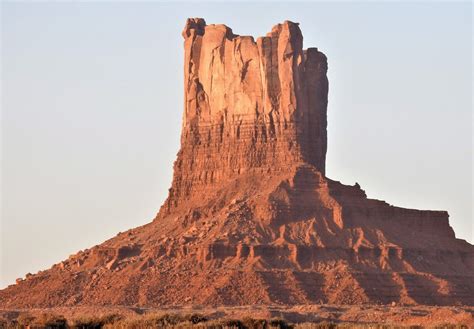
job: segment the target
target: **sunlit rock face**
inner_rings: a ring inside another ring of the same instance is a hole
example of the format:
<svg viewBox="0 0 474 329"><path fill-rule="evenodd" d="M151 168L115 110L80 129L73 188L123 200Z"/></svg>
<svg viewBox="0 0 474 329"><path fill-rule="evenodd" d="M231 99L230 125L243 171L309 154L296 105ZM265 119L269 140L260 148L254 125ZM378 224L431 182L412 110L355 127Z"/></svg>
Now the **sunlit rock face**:
<svg viewBox="0 0 474 329"><path fill-rule="evenodd" d="M11 308L94 305L123 305L148 307L205 305L209 306L261 304L387 304L474 305L474 247L464 240L456 239L446 211L406 209L368 198L359 185L346 185L325 176L327 88L327 58L315 48L302 50L302 36L297 24L289 22L276 25L269 34L254 41L252 37L235 35L224 25L206 25L203 19L188 19L184 31L184 109L181 145L174 167L174 176L168 199L152 222L120 234L100 244L79 252L49 269L19 280L17 284L0 291L0 307Z"/></svg>
<svg viewBox="0 0 474 329"><path fill-rule="evenodd" d="M328 88L326 56L315 48L303 49L303 38L297 23L286 21L273 27L271 32L255 41L252 36L237 36L226 25L207 25L203 19L187 19L183 32L185 53L184 68L184 108L181 147L175 166L175 175L169 202L171 208L181 200L213 184L234 178L247 171L252 170L265 174L281 171L300 162L308 163L324 174L327 143L327 121L326 117Z"/></svg>

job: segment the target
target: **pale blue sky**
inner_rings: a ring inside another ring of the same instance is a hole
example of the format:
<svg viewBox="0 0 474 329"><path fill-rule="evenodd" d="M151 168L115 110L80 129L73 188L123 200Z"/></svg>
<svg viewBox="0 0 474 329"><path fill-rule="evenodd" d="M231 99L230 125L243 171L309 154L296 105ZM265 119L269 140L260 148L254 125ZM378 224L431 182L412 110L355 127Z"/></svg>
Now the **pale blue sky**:
<svg viewBox="0 0 474 329"><path fill-rule="evenodd" d="M226 23L237 34L264 35L274 25L287 19L301 23L305 47L316 46L328 56L330 88L328 117L329 127L328 176L348 184L360 183L370 197L405 207L448 210L457 236L473 242L472 181L472 3L343 3L197 3L24 3L2 2L2 163L2 194L0 287L14 282L15 278L47 268L77 251L99 243L121 231L149 222L158 210L170 185L173 161L178 150L182 110L182 39L180 34L187 17L204 17L208 23Z"/></svg>

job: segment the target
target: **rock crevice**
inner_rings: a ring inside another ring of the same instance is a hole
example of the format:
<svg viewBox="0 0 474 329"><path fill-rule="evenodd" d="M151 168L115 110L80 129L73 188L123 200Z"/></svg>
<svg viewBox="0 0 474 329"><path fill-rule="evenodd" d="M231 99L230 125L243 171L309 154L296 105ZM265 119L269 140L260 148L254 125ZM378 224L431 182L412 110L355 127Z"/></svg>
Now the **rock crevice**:
<svg viewBox="0 0 474 329"><path fill-rule="evenodd" d="M315 48L303 49L303 37L297 24L289 21L276 25L271 32L255 41L253 37L236 35L226 25L207 25L202 18L188 19L183 31L185 55L184 73L184 112L180 151L176 163L171 193L167 204L170 209L213 184L234 178L247 170L259 170L263 173L282 170L299 162L309 163L324 174L327 143L326 120L328 86L326 56Z"/></svg>

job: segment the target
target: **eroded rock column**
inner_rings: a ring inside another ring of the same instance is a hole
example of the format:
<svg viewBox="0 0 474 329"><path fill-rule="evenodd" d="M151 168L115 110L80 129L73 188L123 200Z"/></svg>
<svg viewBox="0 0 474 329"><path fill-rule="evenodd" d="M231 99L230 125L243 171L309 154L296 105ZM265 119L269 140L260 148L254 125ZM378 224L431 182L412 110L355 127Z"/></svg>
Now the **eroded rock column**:
<svg viewBox="0 0 474 329"><path fill-rule="evenodd" d="M327 67L326 57L314 47L303 51L303 37L297 24L287 21L274 27L271 32L255 41L252 36L237 36L226 25L207 25L202 18L188 19L183 32L185 53L184 74L184 108L181 147L174 168L174 177L168 204L173 208L181 198L187 198L207 187L230 180L250 170L256 170L266 174L277 171L282 171L298 163L308 163L324 174L327 138L326 129L326 119L328 84L326 75Z"/></svg>

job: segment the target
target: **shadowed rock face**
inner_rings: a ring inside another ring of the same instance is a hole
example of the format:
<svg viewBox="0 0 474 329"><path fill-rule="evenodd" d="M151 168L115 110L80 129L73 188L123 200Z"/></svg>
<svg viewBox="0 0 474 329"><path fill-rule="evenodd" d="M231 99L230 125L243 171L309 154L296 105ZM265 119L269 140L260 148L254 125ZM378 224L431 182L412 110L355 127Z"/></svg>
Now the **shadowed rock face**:
<svg viewBox="0 0 474 329"><path fill-rule="evenodd" d="M314 48L303 50L303 38L298 24L287 21L274 27L270 33L254 41L252 36L237 36L226 25L207 25L203 19L188 19L183 31L185 55L184 68L185 95L181 147L175 166L174 179L168 205L171 208L195 193L202 193L203 188L232 179L249 170L267 174L284 170L298 162L305 162L312 165L324 174L327 143L327 122L326 118L328 89L326 56Z"/></svg>
<svg viewBox="0 0 474 329"><path fill-rule="evenodd" d="M326 57L315 48L302 50L302 36L297 24L289 22L276 25L268 35L254 41L252 37L236 35L225 25L206 25L203 19L189 19L183 32L185 53L185 96L181 147L174 166L174 177L168 198L153 222L120 234L101 244L80 252L47 270L31 275L0 292L0 307L45 307L69 305L128 305L139 306L281 304L331 303L336 304L383 303L452 305L457 304L474 305L474 247L465 241L456 239L445 211L430 211L398 208L383 201L369 199L359 185L348 186L325 177L327 91Z"/></svg>

